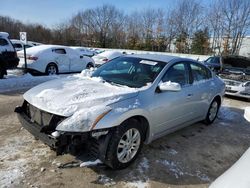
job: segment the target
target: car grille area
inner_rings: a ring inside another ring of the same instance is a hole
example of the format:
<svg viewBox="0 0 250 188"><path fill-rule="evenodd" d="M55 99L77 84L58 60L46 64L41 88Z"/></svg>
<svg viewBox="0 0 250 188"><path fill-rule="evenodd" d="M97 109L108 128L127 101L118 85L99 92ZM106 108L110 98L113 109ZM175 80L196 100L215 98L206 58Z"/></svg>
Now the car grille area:
<svg viewBox="0 0 250 188"><path fill-rule="evenodd" d="M43 132L47 132L49 133L53 131L55 131L56 126L63 120L66 118L64 117L49 113L38 108L25 101L23 105L24 110L25 114L29 117L30 121L39 125L43 131Z"/></svg>

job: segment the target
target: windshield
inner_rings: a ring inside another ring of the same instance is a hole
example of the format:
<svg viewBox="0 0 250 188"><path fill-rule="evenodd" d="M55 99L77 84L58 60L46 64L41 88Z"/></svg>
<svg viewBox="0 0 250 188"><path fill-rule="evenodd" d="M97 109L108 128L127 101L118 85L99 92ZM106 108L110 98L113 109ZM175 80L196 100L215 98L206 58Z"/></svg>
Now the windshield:
<svg viewBox="0 0 250 188"><path fill-rule="evenodd" d="M206 60L205 61L206 63L219 64L220 62L219 61L219 57L210 57Z"/></svg>
<svg viewBox="0 0 250 188"><path fill-rule="evenodd" d="M103 65L99 68L93 73L92 77L100 77L104 80L110 83L122 85L135 88L139 88L147 85L148 84L153 82L157 76L159 74L166 64L166 63L147 60L139 58L129 57L121 57L113 60Z"/></svg>

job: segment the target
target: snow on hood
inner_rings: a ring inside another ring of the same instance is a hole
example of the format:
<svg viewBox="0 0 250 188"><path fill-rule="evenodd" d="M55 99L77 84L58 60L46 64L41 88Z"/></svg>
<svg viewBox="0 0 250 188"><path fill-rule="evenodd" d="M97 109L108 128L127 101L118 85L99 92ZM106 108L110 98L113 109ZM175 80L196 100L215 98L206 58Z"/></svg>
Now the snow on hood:
<svg viewBox="0 0 250 188"><path fill-rule="evenodd" d="M115 102L136 96L139 90L127 87L115 86L105 82L99 78L95 78L85 77L82 75L78 75L76 76L70 76L66 78L54 80L44 83L33 88L28 91L24 94L24 99L31 104L36 107L44 111L55 114L63 116L68 117L74 114L75 112L83 110L87 111L92 109L92 110L96 111L96 109L106 109L107 106Z"/></svg>

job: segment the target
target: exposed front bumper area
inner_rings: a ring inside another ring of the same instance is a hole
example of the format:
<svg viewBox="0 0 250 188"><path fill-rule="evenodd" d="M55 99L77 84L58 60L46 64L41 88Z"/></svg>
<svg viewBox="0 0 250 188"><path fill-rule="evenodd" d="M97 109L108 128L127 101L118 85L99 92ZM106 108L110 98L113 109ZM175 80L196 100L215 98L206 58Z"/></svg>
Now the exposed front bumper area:
<svg viewBox="0 0 250 188"><path fill-rule="evenodd" d="M62 154L64 151L65 147L67 144L67 137L64 135L60 135L60 136L56 138L51 135L47 134L46 133L42 131L42 127L38 124L34 122L32 122L30 118L24 113L24 111L23 107L16 107L15 112L17 113L18 117L19 120L23 127L27 130L36 138L40 140L49 146L53 149L59 154Z"/></svg>
<svg viewBox="0 0 250 188"><path fill-rule="evenodd" d="M62 117L57 117L53 114L49 114L34 107L30 105L25 101L24 101L23 105L15 108L15 112L16 112L19 120L23 127L28 131L36 138L40 140L57 152L57 155L67 154L65 153L77 154L79 150L85 149L93 156L101 159L105 158L105 152L111 135L107 136L110 130L100 130L89 132L62 132L54 137L52 133L56 131L55 129L58 123L61 121Z"/></svg>

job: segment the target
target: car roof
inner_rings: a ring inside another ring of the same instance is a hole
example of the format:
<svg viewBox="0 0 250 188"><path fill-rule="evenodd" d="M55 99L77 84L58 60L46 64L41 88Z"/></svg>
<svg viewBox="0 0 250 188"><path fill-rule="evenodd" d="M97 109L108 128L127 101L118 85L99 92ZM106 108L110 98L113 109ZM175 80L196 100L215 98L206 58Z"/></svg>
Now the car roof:
<svg viewBox="0 0 250 188"><path fill-rule="evenodd" d="M0 36L3 37L7 37L5 38L9 37L9 34L6 32L0 32Z"/></svg>
<svg viewBox="0 0 250 188"><path fill-rule="evenodd" d="M104 57L112 55L122 55L122 53L118 51L114 51L110 50L112 51L105 51L98 54L96 55L99 56L103 56Z"/></svg>
<svg viewBox="0 0 250 188"><path fill-rule="evenodd" d="M59 45L37 45L39 46L34 46L30 48L29 47L26 51L30 53L34 53L39 52L45 50L56 48L68 48L70 47Z"/></svg>
<svg viewBox="0 0 250 188"><path fill-rule="evenodd" d="M138 58L147 59L155 61L159 61L167 63L175 59L185 59L187 58L182 58L180 57L167 55L155 54L134 54L130 55L127 55L127 57L134 57Z"/></svg>

